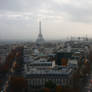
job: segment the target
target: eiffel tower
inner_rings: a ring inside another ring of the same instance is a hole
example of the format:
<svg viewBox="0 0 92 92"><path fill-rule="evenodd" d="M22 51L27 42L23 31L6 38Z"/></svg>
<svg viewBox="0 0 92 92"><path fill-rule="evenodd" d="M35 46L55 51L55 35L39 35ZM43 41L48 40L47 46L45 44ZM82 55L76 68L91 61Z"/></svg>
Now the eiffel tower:
<svg viewBox="0 0 92 92"><path fill-rule="evenodd" d="M41 29L41 20L39 23L39 33L38 37L36 41L36 43L41 44L45 42L45 41L42 34Z"/></svg>

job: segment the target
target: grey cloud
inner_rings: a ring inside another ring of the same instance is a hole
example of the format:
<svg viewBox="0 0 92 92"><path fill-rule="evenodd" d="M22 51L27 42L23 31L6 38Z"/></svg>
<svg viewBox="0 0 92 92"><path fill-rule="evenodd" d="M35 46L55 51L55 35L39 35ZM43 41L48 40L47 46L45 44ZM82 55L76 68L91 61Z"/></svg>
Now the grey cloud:
<svg viewBox="0 0 92 92"><path fill-rule="evenodd" d="M22 9L20 4L20 0L0 0L0 11L18 11Z"/></svg>
<svg viewBox="0 0 92 92"><path fill-rule="evenodd" d="M53 5L53 10L54 10L56 14L57 11L57 13L63 15L65 17L65 19L68 19L70 21L75 21L79 22L77 21L82 22L90 22L91 24L92 20L92 16L91 18L92 14L92 1L84 0L75 0L75 3L74 0L73 1L73 2L68 3L64 3L58 4L58 3ZM68 16L65 16L62 14L66 14Z"/></svg>
<svg viewBox="0 0 92 92"><path fill-rule="evenodd" d="M50 4L49 3L52 1L48 0L0 0L0 10L3 11L3 10L6 11L6 10L9 11L33 11L36 10L34 11L41 9L39 8L43 8L46 3L46 6Z"/></svg>
<svg viewBox="0 0 92 92"><path fill-rule="evenodd" d="M85 33L87 29L90 29L89 32L90 35L90 30L92 29L91 25L92 21L92 1L90 0L64 0L58 0L61 2L59 3L58 4L57 0L56 1L55 3L55 0L0 0L0 37L2 33L2 37L13 38L14 36L14 40L17 36L18 40L20 38L34 38L37 36L38 30L38 20L40 17L45 20L41 20L44 22L43 27L43 31L45 35L47 31L47 39L49 34L49 37L57 38L65 35L62 35L63 32L67 37L67 34L71 35L71 33L77 34L79 35L82 31L80 30L85 30ZM86 27L85 25L90 25L90 27L88 26ZM74 27L71 26L74 25ZM80 23L82 22L83 24ZM45 26L46 24L46 28ZM57 31L58 29L58 33ZM52 34L53 32L53 36ZM69 2L70 1L72 2ZM62 29L62 32L61 31ZM78 30L80 31L77 31ZM75 32L76 31L78 32Z"/></svg>
<svg viewBox="0 0 92 92"><path fill-rule="evenodd" d="M63 16L66 19L72 20L75 21L73 20L77 21L76 20L80 22L80 21L84 21L83 22L87 20L90 21L91 21L92 11L92 1L90 0L70 0L70 2L68 3L63 3L61 0L61 3L59 3L53 2L56 0L0 0L0 10L1 14L3 12L9 13L7 12L15 12L13 11L22 12L30 12L34 15L33 16L37 15L41 15L42 12L39 11L42 9L44 10L45 9L49 12L46 14L43 15L46 16L44 15L50 16L48 15L52 16L50 15L57 16L55 15L59 16ZM49 13L50 12L48 11L54 11L51 13ZM68 16L63 15L65 14Z"/></svg>

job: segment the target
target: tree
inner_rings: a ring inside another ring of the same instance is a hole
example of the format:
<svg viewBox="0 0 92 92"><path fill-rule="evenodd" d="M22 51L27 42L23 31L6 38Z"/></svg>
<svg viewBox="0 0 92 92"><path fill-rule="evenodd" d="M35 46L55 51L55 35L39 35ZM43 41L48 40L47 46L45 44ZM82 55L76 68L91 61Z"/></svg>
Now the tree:
<svg viewBox="0 0 92 92"><path fill-rule="evenodd" d="M48 88L44 88L39 92L50 92L50 89Z"/></svg>
<svg viewBox="0 0 92 92"><path fill-rule="evenodd" d="M12 77L10 82L11 88L12 88L14 92L21 92L26 88L27 84L26 80L22 77Z"/></svg>
<svg viewBox="0 0 92 92"><path fill-rule="evenodd" d="M80 75L79 71L75 71L77 72L74 72L72 78L73 82L73 86L74 88L78 88L80 83Z"/></svg>
<svg viewBox="0 0 92 92"><path fill-rule="evenodd" d="M51 89L56 87L56 84L50 80L46 82L45 85L46 88L50 88Z"/></svg>
<svg viewBox="0 0 92 92"><path fill-rule="evenodd" d="M57 85L59 86L56 86L56 92L62 92L62 88L61 85Z"/></svg>
<svg viewBox="0 0 92 92"><path fill-rule="evenodd" d="M67 61L69 61L65 58L62 58L61 61L63 66L67 66Z"/></svg>

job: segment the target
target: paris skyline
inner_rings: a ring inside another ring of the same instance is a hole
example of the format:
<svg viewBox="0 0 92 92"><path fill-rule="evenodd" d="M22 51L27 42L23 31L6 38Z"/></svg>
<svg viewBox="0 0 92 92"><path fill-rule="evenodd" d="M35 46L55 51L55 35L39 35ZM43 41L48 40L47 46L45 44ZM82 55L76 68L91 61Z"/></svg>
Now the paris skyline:
<svg viewBox="0 0 92 92"><path fill-rule="evenodd" d="M54 39L52 40L58 39L58 40L69 37L73 36L76 37L83 37L87 35L87 36L91 38L92 36L92 15L92 1L90 0L1 0L0 3L0 39L5 39L23 40L27 39L25 40L36 40L39 32L39 21L43 22L42 23L42 33L44 37L44 39L50 40Z"/></svg>

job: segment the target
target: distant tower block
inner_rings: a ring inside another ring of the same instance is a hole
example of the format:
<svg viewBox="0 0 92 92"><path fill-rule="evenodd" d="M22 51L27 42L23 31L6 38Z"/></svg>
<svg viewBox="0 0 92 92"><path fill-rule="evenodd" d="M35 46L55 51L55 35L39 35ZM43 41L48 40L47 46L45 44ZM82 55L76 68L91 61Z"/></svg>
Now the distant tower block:
<svg viewBox="0 0 92 92"><path fill-rule="evenodd" d="M36 43L41 44L45 42L45 41L42 34L41 29L41 22L39 22L39 33L38 37L36 41Z"/></svg>

